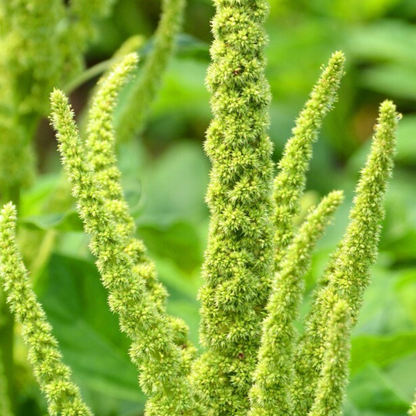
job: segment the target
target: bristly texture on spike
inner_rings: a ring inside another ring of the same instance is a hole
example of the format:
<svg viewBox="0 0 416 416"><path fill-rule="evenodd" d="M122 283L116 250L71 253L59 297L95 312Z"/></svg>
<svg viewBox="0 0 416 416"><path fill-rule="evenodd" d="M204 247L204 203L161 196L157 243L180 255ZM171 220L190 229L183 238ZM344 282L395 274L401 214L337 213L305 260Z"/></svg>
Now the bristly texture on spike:
<svg viewBox="0 0 416 416"><path fill-rule="evenodd" d="M251 409L248 416L274 416L277 408L283 414L288 415L292 414L290 394L290 386L293 376L293 360L294 346L296 338L294 326L294 322L298 317L298 309L302 298L304 285L303 277L308 269L313 249L317 241L322 235L326 227L343 198L343 192L337 191L331 193L309 214L292 243L288 248L282 264L281 270L277 275L273 283L271 295L267 307L268 314L263 323L263 333L260 346L258 363L254 375L254 383L250 393Z"/></svg>
<svg viewBox="0 0 416 416"><path fill-rule="evenodd" d="M3 201L18 201L20 188L31 182L35 169L35 154L31 145L32 137L41 117L49 111L49 95L53 87L64 85L82 70L84 53L97 19L107 13L114 0L71 0L67 8L62 0L6 0L0 2L0 87L2 93L0 97L0 169L0 192Z"/></svg>
<svg viewBox="0 0 416 416"><path fill-rule="evenodd" d="M212 96L211 104L214 117L208 130L205 148L212 164L207 200L211 215L209 237L203 270L204 284L199 293L202 305L200 334L202 345L208 350L195 362L193 382L202 400L210 409L208 415L213 416L227 415L246 416L249 406L248 393L251 385L261 334L261 323L265 314L265 307L269 294L272 275L272 258L271 189L273 168L271 160L272 144L266 132L269 122L267 111L270 100L269 86L264 74L265 63L264 48L268 40L263 25L268 13L267 0L246 1L216 0L216 16L212 23L214 41L211 49L212 63L208 71L207 84Z"/></svg>
<svg viewBox="0 0 416 416"><path fill-rule="evenodd" d="M300 200L306 184L306 174L312 154L312 144L316 140L324 117L331 109L337 97L337 91L344 72L345 55L341 52L335 52L324 69L312 92L309 100L296 121L296 125L292 132L293 136L286 144L283 156L279 164L279 172L274 183L274 200L275 206L274 221L276 228L274 241L275 245L275 268L278 270L286 248L290 243L294 233L294 220L300 209Z"/></svg>
<svg viewBox="0 0 416 416"><path fill-rule="evenodd" d="M329 319L327 327L328 332L324 346L323 365L317 387L314 403L308 416L342 416L342 406L344 401L346 388L348 381L348 364L350 356L350 320L348 303L343 300L338 300L335 304L329 315Z"/></svg>
<svg viewBox="0 0 416 416"><path fill-rule="evenodd" d="M10 308L22 326L22 338L29 348L29 360L33 366L34 374L48 402L48 411L51 416L65 415L70 416L92 416L91 412L83 402L78 387L70 380L70 368L63 363L56 339L52 335L52 329L41 306L38 302L29 281L27 272L24 266L16 244L16 214L15 207L10 203L3 207L0 217L0 272L2 283Z"/></svg>
<svg viewBox="0 0 416 416"><path fill-rule="evenodd" d="M180 348L176 345L171 324L167 317L159 312L156 306L152 304L147 292L143 275L139 276L134 270L134 264L128 252L129 239L119 233L113 218L114 209L108 206L107 200L103 196L103 192L92 171L85 157L86 151L80 139L67 98L62 92L55 90L52 95L52 121L56 131L63 163L73 187L73 193L78 202L78 209L86 231L92 236L91 251L98 257L97 264L104 286L109 290L109 304L112 311L119 314L121 329L133 340L130 352L131 359L140 369L140 384L145 394L149 396L146 408L146 415L153 416L190 415L197 411L198 407L193 399L187 376L187 367L188 363L184 363Z"/></svg>
<svg viewBox="0 0 416 416"><path fill-rule="evenodd" d="M165 302L167 295L165 288L158 280L154 263L148 257L143 242L135 238L135 225L124 196L121 184L121 175L117 165L115 146L116 142L113 127L113 112L120 89L128 80L137 63L137 55L133 53L126 56L120 64L115 65L107 77L103 78L100 82L90 108L87 127L86 157L91 166L95 179L100 186L102 197L107 207L107 213L111 216L119 236L128 239L125 251L130 257L134 265L134 273L145 281L150 302L157 307L160 313L166 313ZM186 324L178 318L169 317L175 337L175 343L181 346L181 352L185 361L190 362L195 356L196 350L186 338L188 331Z"/></svg>
<svg viewBox="0 0 416 416"><path fill-rule="evenodd" d="M163 75L165 72L175 44L175 38L181 29L186 0L162 0L162 15L152 44L152 48L136 81L131 87L116 118L116 129L118 141L123 141L127 140L142 130L148 114L150 106L155 97Z"/></svg>
<svg viewBox="0 0 416 416"><path fill-rule="evenodd" d="M344 236L332 258L322 279L306 325L306 331L300 343L296 356L296 376L292 388L292 395L295 405L295 415L304 416L310 410L316 389L316 385L323 363L322 347L325 337L329 313L333 305L333 300L338 296L347 301L350 308L352 326L355 324L365 290L369 283L371 265L375 262L382 220L384 216L383 202L388 180L391 176L396 139L396 132L399 116L393 103L386 100L380 107L380 112L371 151L357 187L353 207L350 214L350 222Z"/></svg>

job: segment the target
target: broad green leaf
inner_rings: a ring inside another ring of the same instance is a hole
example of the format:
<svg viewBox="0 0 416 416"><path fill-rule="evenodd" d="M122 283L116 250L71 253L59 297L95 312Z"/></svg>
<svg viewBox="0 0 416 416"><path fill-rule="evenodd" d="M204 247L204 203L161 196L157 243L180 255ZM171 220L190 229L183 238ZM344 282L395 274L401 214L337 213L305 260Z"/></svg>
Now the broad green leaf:
<svg viewBox="0 0 416 416"><path fill-rule="evenodd" d="M49 319L52 324L66 363L72 368L74 377L88 397L99 396L118 402L121 407L123 402L135 403L136 412L143 407L144 397L139 388L137 371L135 367L130 361L128 355L129 340L119 331L118 318L109 311L107 303L107 294L100 282L100 277L94 265L86 261L59 255L54 255L51 259L47 270L49 282L48 288L41 294L40 300L44 307Z"/></svg>
<svg viewBox="0 0 416 416"><path fill-rule="evenodd" d="M383 367L393 362L402 357L416 352L416 330L415 332L405 333L389 336L383 336L363 335L356 337L352 340L351 359L351 363L350 367L352 376L370 363L377 365L379 367Z"/></svg>
<svg viewBox="0 0 416 416"><path fill-rule="evenodd" d="M83 231L82 221L79 217L78 213L74 210L70 210L65 213L60 213L39 215L27 217L24 217L19 220L19 224L29 229L38 230L48 230L53 229L61 231Z"/></svg>
<svg viewBox="0 0 416 416"><path fill-rule="evenodd" d="M390 64L381 64L372 68L363 71L360 79L363 86L370 89L387 95L393 98L409 99L413 100L416 99L416 85L414 81L416 74L416 70L413 66L405 65L399 65L395 62Z"/></svg>
<svg viewBox="0 0 416 416"><path fill-rule="evenodd" d="M403 395L386 374L374 365L367 365L365 370L356 375L352 380L347 390L348 401L359 411L358 415L387 415L391 416L396 415L404 416L409 408L408 398Z"/></svg>
<svg viewBox="0 0 416 416"><path fill-rule="evenodd" d="M400 121L398 129L397 153L396 157L396 161L401 164L410 165L414 165L416 162L416 148L415 144L416 126L416 115L408 115Z"/></svg>
<svg viewBox="0 0 416 416"><path fill-rule="evenodd" d="M176 263L178 267L188 274L191 273L202 264L203 256L203 243L197 230L195 225L189 222L179 220L168 224L163 224L159 225L155 224L144 224L139 226L138 230L138 234L144 241L151 253L155 253L157 256L167 258Z"/></svg>

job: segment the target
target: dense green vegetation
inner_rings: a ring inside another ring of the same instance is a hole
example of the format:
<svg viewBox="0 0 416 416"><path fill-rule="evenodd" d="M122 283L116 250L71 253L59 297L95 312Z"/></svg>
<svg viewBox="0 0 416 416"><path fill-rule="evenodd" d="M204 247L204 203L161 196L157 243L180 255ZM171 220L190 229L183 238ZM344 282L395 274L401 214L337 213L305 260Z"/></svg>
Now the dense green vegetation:
<svg viewBox="0 0 416 416"><path fill-rule="evenodd" d="M306 288L309 295L326 266L328 256L345 230L354 187L368 151L380 101L393 98L403 116L399 129L395 172L389 186L379 255L352 340L350 372L351 376L345 409L345 416L405 416L416 387L416 198L413 179L416 169L416 69L416 4L411 0L319 1L299 0L295 2L272 0L270 14L266 26L270 41L266 51L268 62L266 70L272 93L270 136L274 144L274 160L278 161L298 114L319 74L320 67L335 50L344 50L346 57L346 72L339 94L339 101L324 123L313 157L299 219L304 218L308 208L333 189L344 189L347 198L313 256L311 272L307 275ZM182 33L176 38L176 52L164 76L157 98L150 108L146 124L134 140L119 142L118 155L126 197L137 226L137 235L145 242L169 293L168 312L184 319L190 327L190 339L197 344L199 304L196 299L208 229L208 210L204 201L210 166L202 145L211 116L208 93L204 81L209 60L210 20L214 12L211 0L188 0ZM145 397L138 391L136 370L127 353L130 343L119 330L117 317L108 311L107 296L99 281L99 276L73 202L56 198L66 194L54 136L45 119L38 120L50 111L45 102L37 113L29 112L31 127L35 131L39 176L22 190L19 205L19 219L21 247L38 295L59 342L65 361L73 370L73 378L82 389L83 397L99 416L136 416L142 414ZM86 60L89 67L110 58L128 37L139 34L144 36L138 50L141 60L139 72L153 51L152 36L158 23L160 3L150 2L140 5L132 0L118 0L109 16L99 22L96 36L89 47ZM14 395L19 416L46 414L46 403L39 392L26 357L28 352L17 335L15 341ZM78 76L86 81L70 92L82 130L85 104L97 77ZM123 117L123 103L130 97L127 85L116 111L116 121ZM302 307L303 316L308 309L309 297Z"/></svg>

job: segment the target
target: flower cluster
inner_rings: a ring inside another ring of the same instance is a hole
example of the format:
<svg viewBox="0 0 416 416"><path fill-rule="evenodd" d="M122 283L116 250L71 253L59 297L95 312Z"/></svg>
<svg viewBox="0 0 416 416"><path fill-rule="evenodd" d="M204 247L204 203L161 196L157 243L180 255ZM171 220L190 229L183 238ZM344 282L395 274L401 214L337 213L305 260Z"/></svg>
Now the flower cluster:
<svg viewBox="0 0 416 416"><path fill-rule="evenodd" d="M267 134L270 93L264 73L265 59L263 50L267 42L263 24L268 12L267 0L215 0L217 11L213 21L212 63L208 72L207 83L212 95L213 120L208 131L205 149L213 165L207 197L211 220L203 270L204 283L200 290L201 316L200 342L204 350L199 357L188 339L186 323L166 313L166 291L157 278L156 267L147 254L144 243L135 237L135 226L124 197L117 165L114 114L118 93L135 71L138 59L137 54L129 54L100 82L90 106L84 139L79 133L68 99L61 90L53 90L51 121L56 131L61 155L85 230L91 237L90 247L108 295L110 309L119 316L121 330L131 339L130 358L139 368L139 382L148 399L145 412L149 416L273 416L277 415L320 416L341 414L348 376L349 342L370 276L370 268L376 258L386 187L392 171L398 113L392 102L386 101L381 105L371 151L359 180L347 230L317 285L313 303L305 322L305 332L299 335L295 326L304 289L303 279L309 268L313 249L343 199L342 191L331 192L296 226L297 219L313 145L324 117L333 106L343 73L344 56L340 51L333 54L298 119L274 178L271 142ZM12 204L6 204L0 216L0 278L11 309L22 324L22 335L28 345L35 374L47 398L51 415L84 416L91 414L71 380L69 368L62 363L56 340L32 289L16 245L16 212ZM119 128L129 135L141 126L147 104L154 95L159 75L152 78L152 72L162 69L170 52L183 8L183 0L165 0L165 10L154 50L130 98L142 94L143 101L126 110L125 120L130 120L132 108L139 112L139 120ZM0 367L0 411L9 416L8 404L2 400L2 372ZM87 14L111 2L91 2L91 8L78 8ZM71 2L74 14L82 0ZM416 403L409 412L416 416ZM78 23L88 22L88 15Z"/></svg>

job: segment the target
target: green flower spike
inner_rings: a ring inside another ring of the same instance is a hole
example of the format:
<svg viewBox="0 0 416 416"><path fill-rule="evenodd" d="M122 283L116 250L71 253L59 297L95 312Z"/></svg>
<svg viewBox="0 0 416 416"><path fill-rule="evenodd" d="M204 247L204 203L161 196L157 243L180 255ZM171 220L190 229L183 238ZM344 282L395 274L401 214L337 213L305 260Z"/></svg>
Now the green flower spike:
<svg viewBox="0 0 416 416"><path fill-rule="evenodd" d="M70 379L70 368L63 363L56 339L52 335L52 329L41 306L37 301L16 244L16 214L15 207L10 203L3 207L0 218L0 271L4 290L7 295L7 301L17 320L21 323L23 340L29 347L29 360L33 366L35 376L48 402L48 411L51 416L92 416L91 412L81 399L79 389Z"/></svg>
<svg viewBox="0 0 416 416"><path fill-rule="evenodd" d="M274 241L276 249L275 258L275 266L277 271L286 248L292 240L294 232L294 219L300 210L300 199L304 191L306 180L306 174L312 154L312 145L316 140L324 117L331 109L337 97L337 91L344 72L345 55L341 52L335 52L332 56L314 88L309 99L296 122L292 137L286 144L283 156L279 164L280 171L274 182L274 198L275 206L274 221L276 228Z"/></svg>
<svg viewBox="0 0 416 416"><path fill-rule="evenodd" d="M254 384L250 393L252 406L249 416L274 416L277 408L283 414L292 415L289 388L293 375L292 365L294 352L293 347L296 338L293 323L298 317L298 309L302 298L304 285L303 276L308 269L312 252L317 240L321 237L334 212L343 200L343 192L337 191L331 193L310 213L291 244L288 248L282 263L281 271L277 275L274 281L270 298L267 307L268 314L263 324L263 333L258 362L254 376Z"/></svg>
<svg viewBox="0 0 416 416"><path fill-rule="evenodd" d="M333 309L330 313L329 318L327 339L324 346L323 365L317 386L315 400L308 416L338 416L342 415L342 407L345 395L345 391L348 381L348 364L350 356L350 322L349 309L347 303L343 300L338 300L335 304Z"/></svg>
<svg viewBox="0 0 416 416"><path fill-rule="evenodd" d="M112 311L119 314L121 329L133 340L130 352L131 359L140 369L140 384L145 394L149 396L145 412L149 416L193 415L197 408L192 396L180 350L175 344L170 322L149 299L144 280L134 273L134 264L128 250L129 239L117 233L118 227L114 221L112 212L103 196L103 192L92 171L85 157L85 149L79 138L72 111L65 96L61 91L55 90L52 95L52 121L56 131L63 163L73 187L73 194L78 202L78 209L87 233L92 235L91 250L98 257L97 264L104 286L109 290L109 304Z"/></svg>
<svg viewBox="0 0 416 416"><path fill-rule="evenodd" d="M118 235L129 240L125 250L134 264L133 272L146 282L150 302L157 306L161 313L165 313L165 303L167 292L161 283L157 281L156 267L146 254L145 245L134 237L136 229L133 218L129 215L129 209L123 193L120 178L120 172L116 164L117 160L115 150L115 138L112 125L114 108L116 103L118 93L121 88L128 80L137 63L138 59L137 54L130 54L125 57L121 63L113 67L108 76L101 80L92 102L87 125L87 138L86 142L87 156L96 180L100 184L101 194L107 207L107 212L112 218L117 229ZM188 329L185 323L178 318L168 317L171 322L172 328L176 338L175 342L182 347L183 358L188 362L195 357L196 350L186 338Z"/></svg>
<svg viewBox="0 0 416 416"><path fill-rule="evenodd" d="M175 44L175 36L180 32L186 1L184 0L163 0L162 5L162 15L156 32L154 38L153 47L136 81L132 86L124 102L116 121L116 127L118 141L125 141L137 133L141 132L147 117L149 108L155 97L163 75L164 74Z"/></svg>
<svg viewBox="0 0 416 416"><path fill-rule="evenodd" d="M350 213L350 223L342 240L333 256L321 281L314 304L307 321L305 334L300 343L296 356L296 376L293 384L292 397L295 403L295 415L304 416L309 410L313 400L317 382L323 363L323 351L322 346L326 338L326 331L329 313L334 304L332 300L338 297L347 301L350 308L351 326L355 324L359 310L361 306L364 292L370 281L370 267L375 262L382 220L384 216L383 202L388 180L391 176L396 139L395 135L399 116L393 103L386 100L380 107L380 113L371 151L357 187L353 207Z"/></svg>
<svg viewBox="0 0 416 416"><path fill-rule="evenodd" d="M96 94L94 96L88 116L88 122L86 131L87 137L85 146L87 150L87 158L96 177L97 182L101 184L103 198L114 201L108 208L115 210L112 214L114 220L120 223L118 232L125 237L129 236L134 232L135 228L134 222L128 212L128 207L125 201L120 181L120 172L116 166L115 143L115 139L113 127L113 113L118 94L122 86L126 84L130 76L135 69L138 61L138 55L134 53L126 56L120 64L113 67L109 75L100 81Z"/></svg>
<svg viewBox="0 0 416 416"><path fill-rule="evenodd" d="M261 336L261 322L264 316L272 278L272 257L271 190L273 167L271 160L272 144L266 132L269 122L267 111L270 100L269 86L264 74L265 63L264 50L267 40L263 25L268 13L268 5L266 0L247 1L215 0L216 14L212 24L214 40L211 50L212 63L208 71L207 83L212 95L211 105L214 117L207 133L206 151L212 162L211 178L208 190L207 200L211 215L209 238L203 269L205 283L198 294L202 304L200 341L207 350L197 361L194 368L193 381L202 401L209 409L209 416L225 415L246 416L249 409L248 393L250 388Z"/></svg>

